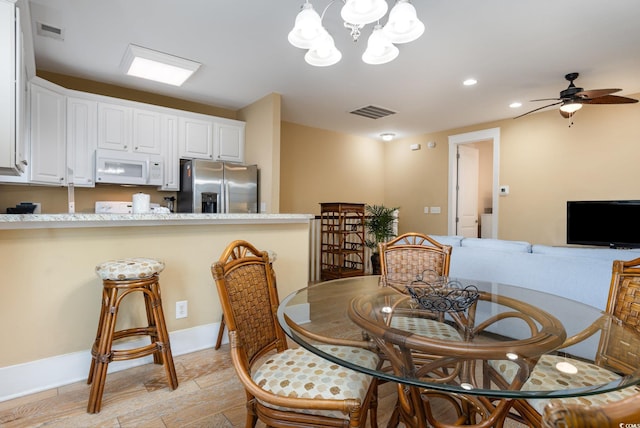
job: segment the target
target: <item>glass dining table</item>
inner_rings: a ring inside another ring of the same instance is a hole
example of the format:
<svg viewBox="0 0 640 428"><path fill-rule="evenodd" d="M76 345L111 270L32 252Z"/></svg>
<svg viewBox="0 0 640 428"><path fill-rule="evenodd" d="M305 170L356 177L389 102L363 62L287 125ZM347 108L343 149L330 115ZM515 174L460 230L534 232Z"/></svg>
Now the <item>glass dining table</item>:
<svg viewBox="0 0 640 428"><path fill-rule="evenodd" d="M380 276L362 276L322 282L299 290L285 297L278 308L278 320L287 335L297 344L339 365L372 375L377 379L397 383L399 394L396 417L409 426L427 426L432 414L428 403L431 396L458 402L458 414L466 414L468 425L499 426L513 411L514 403L524 400L582 397L615 391L640 383L640 334L601 310L570 299L517 286L455 278L423 278L393 287L385 286ZM357 362L344 360L317 346L324 343L365 347L380 355L381 362L375 370L359 366ZM544 376L553 376L555 381L545 381Z"/></svg>

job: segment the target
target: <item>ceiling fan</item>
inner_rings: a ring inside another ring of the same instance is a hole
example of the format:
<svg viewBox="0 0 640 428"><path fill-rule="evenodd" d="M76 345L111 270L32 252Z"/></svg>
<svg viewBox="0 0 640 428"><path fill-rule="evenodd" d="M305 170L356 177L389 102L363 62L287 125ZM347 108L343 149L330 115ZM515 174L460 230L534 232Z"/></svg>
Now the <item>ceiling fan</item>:
<svg viewBox="0 0 640 428"><path fill-rule="evenodd" d="M551 106L560 105L560 114L565 118L569 118L585 104L616 104L637 103L638 100L631 98L614 95L610 95L622 89L603 89L585 90L574 85L574 80L578 79L579 73L576 72L565 75L565 79L570 82L568 88L560 92L559 98L550 98L531 100L532 102L543 101L557 101L552 103L527 112L514 118L518 118Z"/></svg>

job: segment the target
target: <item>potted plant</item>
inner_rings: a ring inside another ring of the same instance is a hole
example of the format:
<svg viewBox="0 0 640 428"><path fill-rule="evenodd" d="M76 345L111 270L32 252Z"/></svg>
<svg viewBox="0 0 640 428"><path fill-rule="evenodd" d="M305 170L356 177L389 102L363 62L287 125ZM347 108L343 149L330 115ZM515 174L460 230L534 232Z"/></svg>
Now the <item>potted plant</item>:
<svg viewBox="0 0 640 428"><path fill-rule="evenodd" d="M380 257L378 244L387 241L395 236L394 230L395 212L398 208L396 207L392 208L381 205L367 205L365 207L365 228L367 235L365 242L366 246L371 249L372 254L371 259L373 274L380 275Z"/></svg>

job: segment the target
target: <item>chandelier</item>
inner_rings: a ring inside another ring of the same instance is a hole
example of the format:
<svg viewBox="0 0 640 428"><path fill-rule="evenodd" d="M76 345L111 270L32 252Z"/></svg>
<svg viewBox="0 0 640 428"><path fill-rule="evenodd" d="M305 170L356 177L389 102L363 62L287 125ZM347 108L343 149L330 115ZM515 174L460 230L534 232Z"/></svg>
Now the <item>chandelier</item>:
<svg viewBox="0 0 640 428"><path fill-rule="evenodd" d="M388 10L387 0L339 0L344 3L341 12L342 19L354 42L358 40L365 25L376 22L367 43L367 47L361 58L366 64L384 64L393 60L398 56L399 51L395 44L407 43L415 40L423 34L425 26L417 17L416 10L408 0L397 0L388 17L387 22L383 27L380 23L380 19L384 17ZM296 17L294 27L288 35L289 42L295 47L308 50L305 56L305 61L314 66L328 66L336 64L342 57L341 52L336 48L333 38L323 26L322 21L327 10L337 0L333 0L326 6L321 15L316 12L309 0L305 0L301 10Z"/></svg>

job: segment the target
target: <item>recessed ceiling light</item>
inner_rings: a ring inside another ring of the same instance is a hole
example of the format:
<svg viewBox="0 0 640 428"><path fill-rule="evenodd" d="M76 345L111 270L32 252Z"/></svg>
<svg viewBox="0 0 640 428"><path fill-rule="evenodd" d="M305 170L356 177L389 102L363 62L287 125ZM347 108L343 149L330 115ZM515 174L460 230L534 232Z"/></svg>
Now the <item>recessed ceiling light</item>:
<svg viewBox="0 0 640 428"><path fill-rule="evenodd" d="M509 105L510 108L518 108L522 106L522 103L520 102L514 102Z"/></svg>
<svg viewBox="0 0 640 428"><path fill-rule="evenodd" d="M395 136L395 134L393 133L382 133L384 134L380 134L380 136L383 140L384 141L392 141Z"/></svg>
<svg viewBox="0 0 640 428"><path fill-rule="evenodd" d="M121 64L121 69L127 74L133 76L156 81L176 86L180 86L199 68L201 64L196 62L157 51L130 44L126 51Z"/></svg>
<svg viewBox="0 0 640 428"><path fill-rule="evenodd" d="M476 84L477 84L477 80L472 78L470 78L463 81L463 85L468 86L472 86Z"/></svg>

